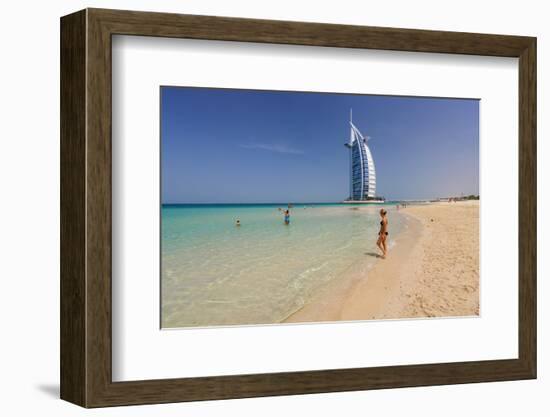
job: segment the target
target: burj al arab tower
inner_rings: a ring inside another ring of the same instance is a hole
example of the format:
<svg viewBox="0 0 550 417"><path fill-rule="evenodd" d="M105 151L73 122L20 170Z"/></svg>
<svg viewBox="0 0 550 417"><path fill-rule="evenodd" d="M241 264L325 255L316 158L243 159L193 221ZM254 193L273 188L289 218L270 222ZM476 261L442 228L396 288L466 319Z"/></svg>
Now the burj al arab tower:
<svg viewBox="0 0 550 417"><path fill-rule="evenodd" d="M376 173L375 166L371 151L367 145L369 137L363 135L353 123L352 118L352 113L350 110L350 137L349 142L344 145L350 149L350 196L347 202L384 202L382 198L376 196Z"/></svg>

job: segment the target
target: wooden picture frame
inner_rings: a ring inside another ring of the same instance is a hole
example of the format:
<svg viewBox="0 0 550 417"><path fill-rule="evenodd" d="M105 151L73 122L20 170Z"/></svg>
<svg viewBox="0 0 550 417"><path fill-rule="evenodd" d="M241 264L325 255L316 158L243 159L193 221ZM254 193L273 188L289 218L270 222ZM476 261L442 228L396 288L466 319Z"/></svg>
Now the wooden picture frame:
<svg viewBox="0 0 550 417"><path fill-rule="evenodd" d="M61 18L61 398L84 407L96 407L342 391L528 379L536 378L536 54L536 38L526 37L262 20L95 9L86 9ZM111 201L111 38L116 34L320 46L422 52L464 54L519 58L519 266L518 359L345 369L120 382L112 382L111 326Z"/></svg>

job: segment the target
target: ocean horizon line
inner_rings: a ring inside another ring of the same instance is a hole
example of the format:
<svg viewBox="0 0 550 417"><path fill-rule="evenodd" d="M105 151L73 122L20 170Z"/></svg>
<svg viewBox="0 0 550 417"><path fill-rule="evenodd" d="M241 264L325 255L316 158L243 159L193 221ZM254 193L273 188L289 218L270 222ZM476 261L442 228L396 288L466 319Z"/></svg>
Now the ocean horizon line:
<svg viewBox="0 0 550 417"><path fill-rule="evenodd" d="M236 206L249 205L278 205L285 206L289 204L296 205L301 205L324 204L341 204L341 201L315 202L292 202L286 201L284 202L245 202L241 203L209 202L177 202L161 203L162 206L170 206L187 205L192 206L209 205L211 206L216 205L225 206L232 205Z"/></svg>
<svg viewBox="0 0 550 417"><path fill-rule="evenodd" d="M289 204L296 205L318 205L341 204L365 204L360 202L347 202L343 200L339 201L323 201L319 202L314 201L294 202L296 201L273 202L244 202L240 203L226 202L164 202L160 204L163 206L196 206L207 205L211 206L216 205L223 206L262 205L278 205L285 206ZM439 198L424 198L420 199L395 199L387 200L383 203L378 202L374 202L371 204L385 204L407 202L427 202L436 200Z"/></svg>
<svg viewBox="0 0 550 417"><path fill-rule="evenodd" d="M296 201L288 201L262 202L161 202L161 206L184 206L182 205L195 206L207 205L211 206L215 205L224 206L260 205L280 205L284 206L289 204L296 205L318 205L341 204L366 204L364 203L355 201L351 202L343 200L335 201ZM456 198L460 199L466 196L445 196L443 197L418 198L386 199L384 203L376 202L372 202L372 204L410 203L419 202L430 202L443 200L452 198ZM478 195L475 196L479 199Z"/></svg>

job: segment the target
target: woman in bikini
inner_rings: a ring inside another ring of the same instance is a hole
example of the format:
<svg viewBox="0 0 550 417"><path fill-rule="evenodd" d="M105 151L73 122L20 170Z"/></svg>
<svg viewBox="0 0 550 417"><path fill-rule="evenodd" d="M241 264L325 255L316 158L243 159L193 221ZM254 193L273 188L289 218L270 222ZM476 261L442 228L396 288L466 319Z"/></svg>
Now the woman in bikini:
<svg viewBox="0 0 550 417"><path fill-rule="evenodd" d="M378 234L378 239L376 243L377 245L383 253L382 258L386 259L387 251L387 247L386 242L388 234L388 226L387 211L381 208L380 213L381 218L380 225L380 230Z"/></svg>

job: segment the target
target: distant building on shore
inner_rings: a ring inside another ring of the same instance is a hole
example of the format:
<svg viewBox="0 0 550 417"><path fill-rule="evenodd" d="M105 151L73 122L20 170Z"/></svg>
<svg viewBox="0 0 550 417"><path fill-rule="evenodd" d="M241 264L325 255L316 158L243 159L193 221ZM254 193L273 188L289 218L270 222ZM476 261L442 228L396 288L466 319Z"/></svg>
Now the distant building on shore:
<svg viewBox="0 0 550 417"><path fill-rule="evenodd" d="M349 197L348 201L358 202L383 201L384 198L376 197L376 174L374 161L370 150L367 144L369 137L363 135L353 123L352 118L352 114L350 111L350 141L344 145L350 150L350 184Z"/></svg>

